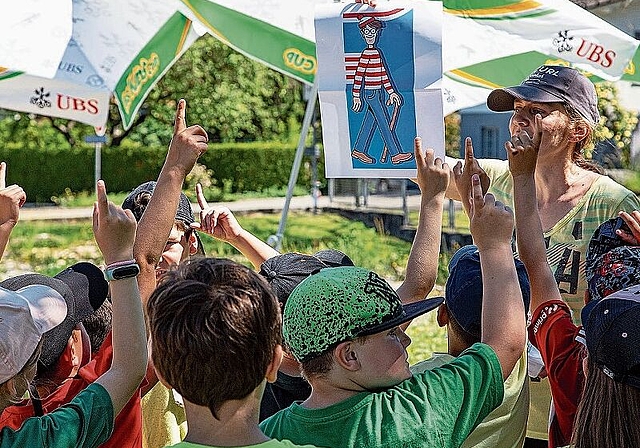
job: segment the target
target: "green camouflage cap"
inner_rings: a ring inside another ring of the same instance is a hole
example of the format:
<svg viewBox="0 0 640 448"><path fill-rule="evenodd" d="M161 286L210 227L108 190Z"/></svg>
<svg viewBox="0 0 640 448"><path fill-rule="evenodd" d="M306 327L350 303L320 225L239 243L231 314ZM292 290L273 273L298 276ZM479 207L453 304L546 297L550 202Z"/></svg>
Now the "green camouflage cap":
<svg viewBox="0 0 640 448"><path fill-rule="evenodd" d="M283 320L283 336L289 348L298 361L304 362L320 355L335 344L348 340L381 332L393 328L435 308L443 302L442 297L428 299L403 306L395 290L383 279L373 272L363 268L349 266L323 269L302 281L292 292L285 306Z"/></svg>

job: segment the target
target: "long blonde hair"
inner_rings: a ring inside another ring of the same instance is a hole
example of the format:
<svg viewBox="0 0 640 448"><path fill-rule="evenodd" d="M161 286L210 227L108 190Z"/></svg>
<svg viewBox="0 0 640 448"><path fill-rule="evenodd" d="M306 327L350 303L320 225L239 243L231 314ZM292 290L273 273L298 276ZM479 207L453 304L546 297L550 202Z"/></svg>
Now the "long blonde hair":
<svg viewBox="0 0 640 448"><path fill-rule="evenodd" d="M578 166L589 171L592 171L600 174L604 174L603 168L595 162L588 160L584 157L584 149L591 147L594 143L594 134L595 126L588 121L573 107L569 103L564 103L564 106L573 128L583 127L587 130L586 135L583 139L577 142L571 155L571 161Z"/></svg>

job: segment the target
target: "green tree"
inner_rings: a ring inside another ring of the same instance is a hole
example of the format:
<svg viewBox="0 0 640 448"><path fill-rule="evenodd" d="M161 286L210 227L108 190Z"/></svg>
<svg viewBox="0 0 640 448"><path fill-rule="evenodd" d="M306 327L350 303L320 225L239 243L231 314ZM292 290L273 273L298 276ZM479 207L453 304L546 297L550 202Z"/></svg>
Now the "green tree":
<svg viewBox="0 0 640 448"><path fill-rule="evenodd" d="M601 117L600 125L596 128L595 139L597 141L608 139L614 143L620 152L622 163L624 167L628 167L630 162L630 147L632 134L638 124L638 117L634 112L624 108L620 103L618 97L618 90L613 82L602 82L596 84L596 90L598 94L598 107Z"/></svg>
<svg viewBox="0 0 640 448"><path fill-rule="evenodd" d="M287 139L298 131L304 110L301 84L259 63L249 59L207 34L194 43L157 84L146 100L135 128L128 133L121 130L114 134L116 144L125 136L132 140L146 145L167 143L170 139L177 100L184 97L187 101L187 122L200 124L207 130L211 142L255 141ZM112 107L111 122L116 124L116 132L120 121L116 110Z"/></svg>
<svg viewBox="0 0 640 448"><path fill-rule="evenodd" d="M171 137L176 104L179 97L187 100L187 119L189 124L198 123L206 129L212 142L287 140L295 136L300 127L305 105L302 96L302 84L244 56L207 34L196 41L160 80L145 101L132 127L128 130L123 130L117 106L112 101L106 135L111 145L117 146L125 139L145 145L166 145ZM84 136L94 134L93 127L72 121L19 113L8 112L0 121L0 135L4 141L27 142L36 146L65 144L71 146L83 141Z"/></svg>

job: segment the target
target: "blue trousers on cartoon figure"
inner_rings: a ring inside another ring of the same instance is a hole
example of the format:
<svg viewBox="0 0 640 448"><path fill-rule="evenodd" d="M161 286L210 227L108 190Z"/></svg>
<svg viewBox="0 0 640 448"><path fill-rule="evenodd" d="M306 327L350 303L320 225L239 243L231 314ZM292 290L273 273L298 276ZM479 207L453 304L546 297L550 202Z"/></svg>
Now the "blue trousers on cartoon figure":
<svg viewBox="0 0 640 448"><path fill-rule="evenodd" d="M403 153L396 134L391 128L389 115L387 108L384 103L384 94L383 89L364 89L362 98L365 108L365 115L356 139L352 153L352 157L366 164L373 164L377 161L367 153L376 128L379 129L381 137L391 156L391 162L394 164L404 163L413 159L413 154L409 153Z"/></svg>

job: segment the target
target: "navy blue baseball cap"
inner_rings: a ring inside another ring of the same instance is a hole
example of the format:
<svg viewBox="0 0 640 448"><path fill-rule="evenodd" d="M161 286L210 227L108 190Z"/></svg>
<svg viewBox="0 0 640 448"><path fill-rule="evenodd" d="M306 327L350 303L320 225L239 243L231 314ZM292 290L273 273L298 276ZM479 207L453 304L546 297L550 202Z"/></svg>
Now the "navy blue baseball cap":
<svg viewBox="0 0 640 448"><path fill-rule="evenodd" d="M450 314L466 332L475 337L480 338L481 334L481 320L483 289L482 275L480 261L480 254L476 245L467 245L458 250L451 259L448 266L449 274L445 289L445 303ZM528 312L530 300L530 286L528 276L523 263L519 259L514 259L519 282L525 307L525 313Z"/></svg>
<svg viewBox="0 0 640 448"><path fill-rule="evenodd" d="M137 222L139 222L143 214L146 209L157 184L157 181L148 181L138 186L127 195L122 204L122 208L131 210ZM181 192L179 197L179 201L175 219L183 223L186 229L189 230L191 225L195 222L194 216L190 202L186 195ZM197 240L197 253L200 255L205 255L202 242L197 231L192 230Z"/></svg>
<svg viewBox="0 0 640 448"><path fill-rule="evenodd" d="M558 102L569 104L584 118L593 125L598 124L600 118L597 106L597 94L593 83L585 76L574 68L563 66L544 65L539 67L532 73L518 86L509 87L493 90L489 95L486 102L489 109L500 112L513 110L515 98L519 99L542 103Z"/></svg>
<svg viewBox="0 0 640 448"><path fill-rule="evenodd" d="M587 348L591 361L608 376L615 381L635 387L640 389L640 324L640 284L616 292L596 303L587 319L583 321Z"/></svg>

